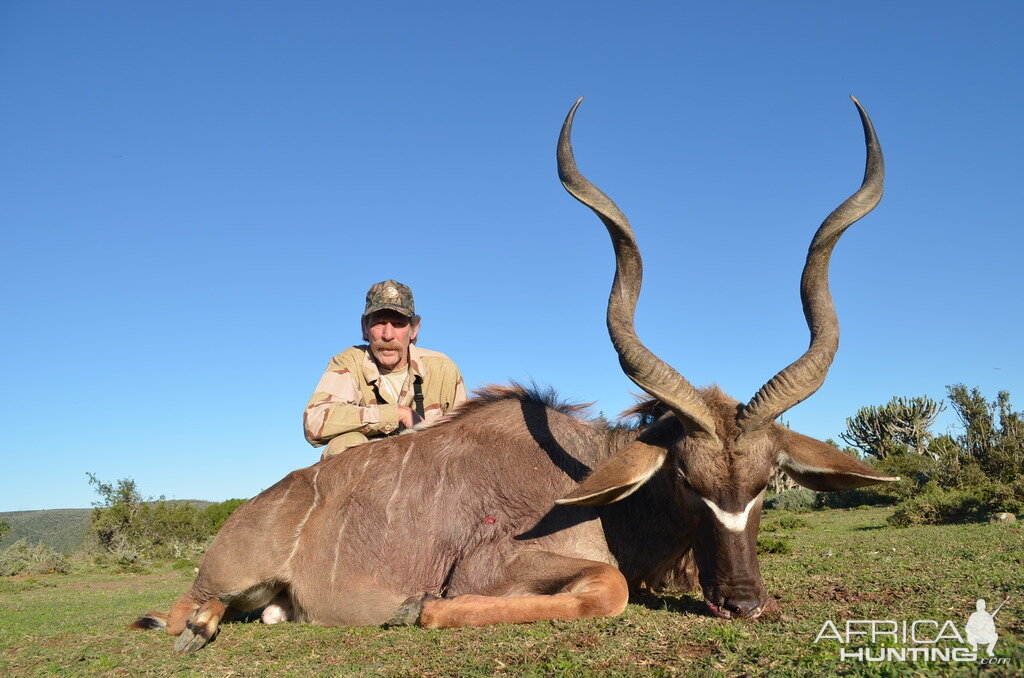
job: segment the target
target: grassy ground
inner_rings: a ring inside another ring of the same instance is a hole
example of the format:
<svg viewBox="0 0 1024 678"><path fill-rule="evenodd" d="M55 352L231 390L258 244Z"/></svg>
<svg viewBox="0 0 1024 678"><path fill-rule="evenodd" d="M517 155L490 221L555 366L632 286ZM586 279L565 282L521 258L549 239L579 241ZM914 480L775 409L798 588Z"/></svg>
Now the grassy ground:
<svg viewBox="0 0 1024 678"><path fill-rule="evenodd" d="M841 663L836 640L813 641L827 618L841 628L848 619L954 620L961 632L978 596L995 603L1011 596L997 618L1000 640L995 652L1008 663L980 668L985 676L1024 675L1024 528L1018 525L970 525L897 529L885 526L886 508L800 514L797 521L778 512L765 515L766 527L780 526L772 535L791 546L791 553L762 556L762 569L769 591L777 597L784 613L781 619L731 623L706 616L697 595L636 597L620 618L436 631L407 628L325 628L292 624L269 626L254 623L225 625L214 643L192 656L172 654L172 640L161 632L130 632L124 625L145 609L167 609L194 576L190 568L159 567L146 574L99 573L0 578L0 675L193 675L197 676L312 675L461 676L518 675L541 676L691 675L706 676L770 675L979 675L979 665L971 663Z"/></svg>

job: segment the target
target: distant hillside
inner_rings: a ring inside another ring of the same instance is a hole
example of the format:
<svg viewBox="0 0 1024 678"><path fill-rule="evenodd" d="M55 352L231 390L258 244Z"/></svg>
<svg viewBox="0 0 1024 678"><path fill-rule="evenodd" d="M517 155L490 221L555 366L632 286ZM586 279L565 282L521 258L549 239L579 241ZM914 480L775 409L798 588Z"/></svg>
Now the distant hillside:
<svg viewBox="0 0 1024 678"><path fill-rule="evenodd" d="M5 538L0 541L0 548L4 548L17 541L24 538L33 543L40 542L57 551L69 554L82 546L93 509L56 509L52 510L4 512L0 513L0 520L9 523L11 530Z"/></svg>
<svg viewBox="0 0 1024 678"><path fill-rule="evenodd" d="M32 543L40 542L57 551L64 553L70 553L80 549L84 544L93 509L89 508L79 509L59 509L31 511L0 512L0 520L8 523L12 529L0 543L0 550L21 539L27 539ZM199 500L179 500L200 509L210 506L211 502ZM179 503L172 501L168 503Z"/></svg>

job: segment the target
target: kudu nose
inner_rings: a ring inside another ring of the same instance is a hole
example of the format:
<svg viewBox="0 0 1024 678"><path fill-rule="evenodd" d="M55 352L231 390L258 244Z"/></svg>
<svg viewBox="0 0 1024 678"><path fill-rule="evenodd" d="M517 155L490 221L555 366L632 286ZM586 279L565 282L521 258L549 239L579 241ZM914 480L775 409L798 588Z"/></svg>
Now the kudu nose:
<svg viewBox="0 0 1024 678"><path fill-rule="evenodd" d="M761 606L761 602L757 596L753 595L744 595L740 596L727 597L723 602L723 607L731 613L735 618L748 618L760 611Z"/></svg>

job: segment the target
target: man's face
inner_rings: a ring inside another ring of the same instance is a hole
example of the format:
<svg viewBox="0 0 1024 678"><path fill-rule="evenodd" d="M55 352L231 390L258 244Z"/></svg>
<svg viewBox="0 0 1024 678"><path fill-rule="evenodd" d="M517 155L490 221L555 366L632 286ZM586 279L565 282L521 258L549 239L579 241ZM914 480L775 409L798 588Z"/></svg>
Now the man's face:
<svg viewBox="0 0 1024 678"><path fill-rule="evenodd" d="M408 364L408 346L417 336L419 325L411 323L409 318L391 310L382 310L372 313L365 321L365 337L370 344L371 353L379 366L387 370L401 369Z"/></svg>

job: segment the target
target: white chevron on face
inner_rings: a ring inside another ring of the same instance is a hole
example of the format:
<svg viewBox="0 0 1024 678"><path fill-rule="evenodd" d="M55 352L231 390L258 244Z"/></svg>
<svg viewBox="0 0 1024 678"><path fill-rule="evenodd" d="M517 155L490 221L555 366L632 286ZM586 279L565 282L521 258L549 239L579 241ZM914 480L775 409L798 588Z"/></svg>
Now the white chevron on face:
<svg viewBox="0 0 1024 678"><path fill-rule="evenodd" d="M746 506L742 512L735 513L722 510L716 503L702 496L702 500L706 503L720 523L727 529L734 532L743 532L746 528L750 512L752 508L761 496L762 492L755 496Z"/></svg>

